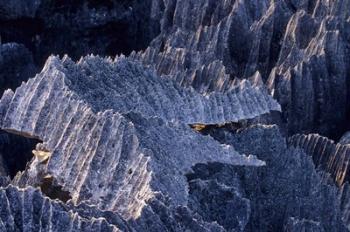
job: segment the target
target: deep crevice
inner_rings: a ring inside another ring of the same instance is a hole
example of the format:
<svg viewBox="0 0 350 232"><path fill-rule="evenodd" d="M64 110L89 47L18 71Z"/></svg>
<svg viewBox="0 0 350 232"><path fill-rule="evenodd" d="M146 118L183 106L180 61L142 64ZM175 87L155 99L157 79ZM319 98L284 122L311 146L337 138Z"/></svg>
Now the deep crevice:
<svg viewBox="0 0 350 232"><path fill-rule="evenodd" d="M40 184L40 188L43 194L44 194L51 199L58 200L59 200L65 203L69 200L72 199L70 192L63 190L62 186L55 184L54 178L51 176L45 176L42 180Z"/></svg>
<svg viewBox="0 0 350 232"><path fill-rule="evenodd" d="M26 137L16 134L9 133L2 130L0 130L0 153L3 159L4 164L4 168L9 176L12 178L20 171L24 171L26 167L28 162L33 158L32 150L34 150L36 145L42 141L34 138L30 138Z"/></svg>
<svg viewBox="0 0 350 232"><path fill-rule="evenodd" d="M92 53L104 56L113 56L122 54L127 55L134 51L139 51L145 49L154 38L160 34L160 19L154 19L151 15L151 5L148 1L142 2L119 1L117 2L110 0L98 1L94 0L84 1L68 1L51 1L43 2L36 11L34 18L24 17L19 17L16 19L0 19L0 35L2 39L2 43L14 42L23 44L32 52L36 65L41 67L45 62L48 56L52 54L60 55L69 54L70 57L77 60L81 57ZM89 17L88 15L100 15L96 19L82 20Z"/></svg>

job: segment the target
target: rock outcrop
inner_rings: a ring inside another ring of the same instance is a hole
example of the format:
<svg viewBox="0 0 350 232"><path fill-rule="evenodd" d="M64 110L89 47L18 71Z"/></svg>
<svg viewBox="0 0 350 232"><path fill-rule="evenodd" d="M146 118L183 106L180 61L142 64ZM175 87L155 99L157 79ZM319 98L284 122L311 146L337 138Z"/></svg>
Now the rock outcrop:
<svg viewBox="0 0 350 232"><path fill-rule="evenodd" d="M220 144L211 138L200 135L185 124L191 119L190 114L179 117L186 109L193 110L192 115L198 116L198 109L187 106L196 98L195 92L177 86L172 82L153 76L138 65L120 57L114 62L97 58L89 57L76 64L66 58L62 61L52 56L41 73L20 86L15 93L7 90L0 101L0 120L2 129L28 137L40 139L43 143L36 146L35 158L24 173L15 179L17 184L24 187L28 185L41 185L41 181L46 178L51 178L53 184L68 192L75 203L85 202L96 205L101 209L118 212L126 219L135 219L139 218L147 202L153 199L158 191L170 199L169 204L175 206L187 204L188 190L185 174L197 163L222 162L234 165L247 165L260 166L265 164L254 157L237 154L232 147ZM267 103L244 101L246 109L257 109L261 106L270 107ZM169 96L167 104L158 104L162 99L151 96L158 92L159 96ZM168 114L167 112L184 102L174 114ZM198 102L206 100L202 95L197 94ZM216 112L207 106L208 116ZM235 117L246 117L238 111ZM151 100L142 102L141 96ZM134 105L137 99L140 99L140 105ZM205 119L199 119L201 123L206 123ZM137 88L140 93L131 91ZM279 106L270 99L274 106ZM130 90L129 96L126 90ZM173 90L174 96L170 95Z"/></svg>
<svg viewBox="0 0 350 232"><path fill-rule="evenodd" d="M311 134L307 135L295 135L289 138L289 145L300 148L304 150L308 154L312 157L316 167L320 168L326 172L331 174L335 182L340 186L344 184L345 182L349 182L350 178L349 167L350 151L350 147L346 145L338 144L331 140L325 137L321 136L317 134Z"/></svg>
<svg viewBox="0 0 350 232"><path fill-rule="evenodd" d="M191 86L201 93L230 90L240 78L257 78L266 81L271 93L281 103L283 110L282 117L290 134L315 132L334 137L338 137L344 132L343 125L347 124L346 120L350 103L348 95L348 83L350 57L349 42L350 36L349 5L347 0L331 1L316 0L304 1L226 1L222 0L216 1L205 0L201 1L194 1L177 0L167 4L164 11L160 35L153 40L145 51L139 51L130 55L140 60L146 65L154 67L159 74L175 80L183 86ZM189 17L194 14L198 17Z"/></svg>
<svg viewBox="0 0 350 232"><path fill-rule="evenodd" d="M238 152L252 154L265 161L266 165L262 167L235 167L223 164L211 165L196 165L194 177L192 173L191 180L195 177L209 181L216 181L228 191L234 189L231 193L241 196L240 202L249 202L249 208L245 205L240 210L246 209L246 213L241 212L239 216L249 215L249 219L241 231L294 231L304 228L317 228L321 231L347 231L342 222L341 202L338 198L338 191L336 185L323 179L324 173L316 172L311 156L300 149L288 147L286 139L280 133L276 126L254 125L234 133L227 131L218 138L221 142L232 145ZM224 207L214 201L208 201L214 197L209 197L202 201L203 207L208 205L217 210ZM226 210L216 219L219 223L221 217L230 217L230 211ZM218 187L210 190L215 192L223 191ZM210 134L216 138L215 130ZM206 191L202 191L201 195L205 197ZM203 188L197 187L197 191ZM230 204L229 199L225 203ZM238 182L234 179L241 180Z"/></svg>
<svg viewBox="0 0 350 232"><path fill-rule="evenodd" d="M19 189L11 185L5 188L0 188L0 196L1 200L0 209L0 231L51 231L56 232L65 231L69 232L82 231L111 232L120 231L118 227L110 225L102 218L97 218L87 219L71 211L60 202L50 200L50 199L42 195L40 191L31 187L24 189Z"/></svg>
<svg viewBox="0 0 350 232"><path fill-rule="evenodd" d="M350 128L348 119L350 106L350 0L135 0L131 1L111 0L64 1L48 0L0 0L0 93L0 161L0 231L275 231L346 231L350 230L349 132L336 142ZM34 75L42 65L41 73Z"/></svg>
<svg viewBox="0 0 350 232"><path fill-rule="evenodd" d="M340 200L341 206L341 210L343 214L343 219L348 227L350 229L350 203L349 198L350 194L349 183L349 177L350 175L348 170L349 166L350 151L350 147L341 143L335 143L334 141L316 134L310 134L308 135L295 135L289 139L290 146L296 147L304 150L307 154L311 156L317 168L327 172L339 188L338 197ZM323 178L327 179L330 177L326 174Z"/></svg>

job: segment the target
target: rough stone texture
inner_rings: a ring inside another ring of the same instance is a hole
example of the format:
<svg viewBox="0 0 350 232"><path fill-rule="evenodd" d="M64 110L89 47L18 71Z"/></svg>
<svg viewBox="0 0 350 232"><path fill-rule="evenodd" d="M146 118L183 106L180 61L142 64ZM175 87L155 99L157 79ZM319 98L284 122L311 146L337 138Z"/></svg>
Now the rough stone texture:
<svg viewBox="0 0 350 232"><path fill-rule="evenodd" d="M117 98L111 97L116 92L123 96L122 87L128 88L128 80L139 74L133 83L139 88L151 87L140 80L155 78L135 64L123 59L115 61L116 77L111 79L108 73L113 71L113 64L102 69L95 69L99 74L99 84L110 82L98 91L96 81L93 73L80 77L79 69L65 67L76 65L68 60L62 64L57 58L51 56L42 73L22 84L15 93L7 90L0 101L0 115L1 127L5 130L42 140L43 144L37 146L37 155L21 180L15 180L19 183L34 184L38 176L49 176L54 180L54 184L69 192L74 203L85 202L96 205L101 209L106 209L118 212L126 219L136 219L140 216L144 207L157 191L171 198L170 203L175 206L187 204L188 187L185 175L195 163L221 162L239 165L248 165L259 166L265 163L252 156L240 155L230 146L220 144L211 138L203 136L181 123L180 119L170 122L157 117L148 118L133 112L122 114L118 112L128 111L121 108ZM171 97L173 104L169 103L159 112L159 116L166 115L161 113L178 104L175 98ZM103 60L91 58L90 62L91 70ZM44 159L44 168L39 164L45 155L44 151L49 151L48 160ZM161 91L162 79L158 78L159 85L152 86ZM153 90L145 90L144 96L151 96ZM248 108L252 109L254 102L246 102ZM178 92L186 99L186 90ZM73 81L79 81L78 87ZM149 107L154 107L150 100Z"/></svg>
<svg viewBox="0 0 350 232"><path fill-rule="evenodd" d="M266 81L271 93L281 104L284 111L282 116L290 134L316 132L337 139L349 126L346 120L350 103L347 78L349 71L350 54L349 50L350 32L349 7L348 0L280 0L276 1L262 0L257 1L219 0L196 0L98 1L29 1L17 0L10 3L4 0L0 4L0 10L7 13L0 14L3 26L0 31L5 42L14 41L25 44L33 52L36 62L42 64L51 53L68 54L75 59L90 53L105 55L128 54L133 51L131 56L156 69L158 74L174 79L183 86L192 86L201 93L230 90L242 78L257 78Z"/></svg>
<svg viewBox="0 0 350 232"><path fill-rule="evenodd" d="M20 44L12 43L8 43L6 44L0 44L0 96L7 89L14 89L20 85L22 81L26 81L30 77L34 77L36 70L31 52L27 48Z"/></svg>
<svg viewBox="0 0 350 232"><path fill-rule="evenodd" d="M1 45L0 68L1 81L14 81L10 86L0 85L1 88L16 88L21 81L33 76L33 61L40 67L51 53L67 54L74 59L90 53L96 53L102 56L131 53L129 57L119 56L114 59L88 56L76 63L68 58L50 57L42 73L20 86L15 92L7 90L0 101L0 127L10 132L36 139L33 157L25 169L10 180L8 174L12 176L18 171L17 165L28 160L20 158L23 143L15 144L0 134L0 186L17 185L0 189L1 196L13 194L0 203L0 226L5 226L3 219L12 215L15 224L10 220L8 225L27 227L31 223L24 219L37 217L24 203L31 205L31 195L37 197L59 212L59 226L77 225L98 226L125 231L343 231L350 227L350 194L348 178L348 134L344 135L339 144L318 135L301 135L305 133L318 133L336 140L349 129L350 23L350 0L144 0L123 1L119 0L58 1L22 0L0 1L0 37L5 42L16 42L24 45L9 44ZM289 146L280 130L286 135L300 134L289 139ZM280 115L280 105L268 95L268 90L283 107ZM8 212L7 204L13 205L17 211ZM254 125L261 122L279 125L268 126ZM45 197L28 185L40 188ZM186 124L190 124L196 130L208 136L195 132ZM20 152L7 152L16 146ZM97 231L88 227L86 231Z"/></svg>
<svg viewBox="0 0 350 232"><path fill-rule="evenodd" d="M319 223L319 227L325 231L346 231L346 229L342 224L342 213L340 209L340 202L338 199L337 188L331 183L326 182L322 177L324 173L316 173L311 157L300 149L288 148L286 140L280 134L276 126L270 126L256 125L240 131L236 133L226 132L224 137L222 133L218 139L223 143L230 144L234 146L239 152L253 154L266 162L266 166L257 168L247 167L232 167L221 164L215 166L209 165L201 171L200 177L209 180L214 179L224 184L237 190L241 188L241 194L242 198L250 200L250 217L244 231L282 231L285 226L289 224L290 217L298 218L300 220L310 220ZM296 229L309 226L300 222L291 224L288 228L294 224ZM231 178L236 176L240 179L240 188L237 187L237 183ZM215 203L212 207L219 210L219 205ZM210 134L215 137L215 131ZM209 203L203 201L203 206ZM207 201L212 198L206 198ZM219 190L215 187L215 191Z"/></svg>
<svg viewBox="0 0 350 232"><path fill-rule="evenodd" d="M329 173L332 178L337 184L339 188L338 196L340 200L341 204L341 210L343 214L343 220L350 229L350 204L349 173L348 169L350 153L350 147L341 143L334 143L334 141L316 134L311 134L307 135L296 135L290 138L289 139L289 145L303 149L308 155L312 156L314 162L317 167ZM329 178L326 174L325 178Z"/></svg>
<svg viewBox="0 0 350 232"><path fill-rule="evenodd" d="M288 22L283 38L281 41L281 47L276 65L272 70L269 77L269 85L274 96L281 104L284 111L284 117L289 125L290 133L305 133L316 132L334 137L340 136L346 127L349 102L348 83L350 54L349 45L349 30L350 26L349 22L349 1L321 1L313 1L313 7L310 7L310 0L308 8L301 9L294 13Z"/></svg>
<svg viewBox="0 0 350 232"><path fill-rule="evenodd" d="M130 54L145 64L156 68L159 74L177 80L182 86L192 86L201 93L216 91L226 91L233 87L239 78L247 78L258 76L267 82L268 87L275 98L281 103L283 110L283 118L290 134L315 132L334 137L339 137L343 132L350 103L348 95L348 83L350 55L349 45L350 37L349 4L348 0L331 1L319 0L292 1L288 0L274 1L248 1L176 0L166 4L162 22L161 34L153 40L146 50Z"/></svg>
<svg viewBox="0 0 350 232"><path fill-rule="evenodd" d="M35 14L41 2L41 0L26 1L20 1L22 0L16 1L11 1L1 0L0 3L0 18L1 20L10 19L26 18L31 18L35 17Z"/></svg>
<svg viewBox="0 0 350 232"><path fill-rule="evenodd" d="M171 3L166 4L162 22L162 31L160 35L152 41L150 46L143 52L130 54L140 60L145 64L155 67L159 74L167 76L176 80L183 86L192 86L200 92L205 93L217 90L223 91L230 90L237 80L231 77L230 74L241 78L241 70L243 63L246 59L249 52L249 41L246 37L249 33L248 29L255 19L256 21L267 8L267 1L236 1L232 0L228 1L221 0L217 1L208 0L200 1L191 0L191 1L180 0L178 1L168 1ZM260 73L255 71L248 76L260 75ZM198 17L187 17L190 15L195 15Z"/></svg>
<svg viewBox="0 0 350 232"><path fill-rule="evenodd" d="M336 144L331 140L325 137L323 137L317 134L311 134L307 135L295 135L289 138L289 145L297 147L303 149L306 153L312 156L315 166L320 168L325 171L331 174L336 183L340 186L344 184L345 182L349 182L350 178L349 167L350 151L350 147L345 145L340 144Z"/></svg>
<svg viewBox="0 0 350 232"><path fill-rule="evenodd" d="M195 165L192 172L187 174L187 177L189 185L189 207L200 215L207 221L217 222L228 231L245 231L252 212L251 209L250 200L245 197L244 191L241 186L239 178L232 168L227 166L223 168L222 164L217 163L208 165L202 164Z"/></svg>
<svg viewBox="0 0 350 232"><path fill-rule="evenodd" d="M120 231L117 227L109 225L103 218L93 218L88 220L69 210L62 204L59 202L53 201L41 194L39 190L29 187L25 189L19 189L13 186L9 186L5 188L0 188L0 196L1 200L0 209L0 227L1 231L48 231L59 232L63 231L72 232L84 231L88 232L93 231L99 232Z"/></svg>
<svg viewBox="0 0 350 232"><path fill-rule="evenodd" d="M280 110L278 103L271 98L265 91L256 86L252 86L249 81L242 81L231 91L224 94L218 93L209 94L205 97L201 95L189 88L186 89L182 88L172 81L164 79L159 77L150 70L145 69L140 65L124 57L117 57L114 61L90 56L81 59L77 64L66 57L60 60L56 57L50 57L39 77L34 80L33 86L36 86L43 78L43 82L51 81L53 75L61 76L68 88L82 96L96 112L106 109L113 109L121 113L126 113L130 111L138 112L147 117L157 116L169 121L179 121L188 124L222 124L228 122L235 122L256 117L274 110L276 111ZM26 88L22 88L17 91L25 92Z"/></svg>
<svg viewBox="0 0 350 232"><path fill-rule="evenodd" d="M284 231L289 232L311 231L316 232L323 232L325 231L322 227L319 222L317 222L309 220L304 220L306 219L300 220L292 217L290 218L289 218L287 223L284 229Z"/></svg>

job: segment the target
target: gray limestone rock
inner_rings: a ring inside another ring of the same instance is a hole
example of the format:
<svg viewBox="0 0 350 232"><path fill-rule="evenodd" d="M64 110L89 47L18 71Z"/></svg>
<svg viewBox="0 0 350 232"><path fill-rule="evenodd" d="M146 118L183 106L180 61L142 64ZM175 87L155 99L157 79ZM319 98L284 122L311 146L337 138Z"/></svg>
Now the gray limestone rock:
<svg viewBox="0 0 350 232"><path fill-rule="evenodd" d="M340 186L349 181L350 176L348 168L350 156L350 147L346 145L338 144L331 140L325 137L315 134L303 135L299 134L293 136L289 138L289 142L290 146L297 147L302 149L313 158L315 166L331 174L335 182Z"/></svg>
<svg viewBox="0 0 350 232"><path fill-rule="evenodd" d="M1 0L0 3L0 20L8 20L22 18L31 18L35 17L36 11L38 10L40 3L41 5L41 0L32 0L28 1L18 0L11 1Z"/></svg>
<svg viewBox="0 0 350 232"><path fill-rule="evenodd" d="M60 60L56 57L50 57L45 66L41 74L33 81L38 82L43 78L43 82L54 81L53 76L62 79L67 87L81 96L91 107L94 111L98 112L107 109L113 109L121 113L126 113L130 111L138 112L147 117L157 116L169 121L179 121L188 124L222 124L228 122L236 122L245 119L253 118L271 111L276 111L280 110L278 103L274 100L265 92L256 86L252 86L249 81L242 81L231 91L223 94L219 93L213 93L204 97L196 92L191 88L182 88L173 81L164 79L159 77L150 70L145 69L140 65L127 58L121 57L117 57L114 61L97 57L88 56L75 63L67 57ZM23 87L18 90L24 92L27 90ZM36 87L36 83L32 84Z"/></svg>
<svg viewBox="0 0 350 232"><path fill-rule="evenodd" d="M229 144L233 146L241 153L248 153L253 154L266 162L266 166L260 167L234 167L222 164L212 165L208 165L199 172L198 177L207 180L215 180L232 188L231 194L239 192L241 197L250 201L250 213L248 222L243 231L282 231L285 226L290 224L289 220L292 217L297 218L302 221L309 220L319 222L319 227L325 231L346 231L342 218L341 204L336 186L332 182L328 183L323 178L323 173L316 172L314 165L310 156L302 150L287 146L287 141L280 133L276 126L255 125L218 138L223 143ZM292 228L296 229L308 226L304 223L294 222L287 228ZM211 207L218 209L220 206L215 201ZM232 177L237 177L240 181L234 181ZM203 207L210 203L203 201ZM216 133L211 133L214 138ZM206 198L207 201L212 198ZM214 190L218 191L219 187Z"/></svg>
<svg viewBox="0 0 350 232"><path fill-rule="evenodd" d="M0 230L5 231L70 231L243 231L346 231L350 226L349 150L347 133L337 145L331 140L314 133L337 138L349 129L347 121L350 103L350 4L349 0L186 0L80 1L0 0L0 34L5 42L16 41L26 46L13 43L0 45L0 90L18 87L16 91L6 90L0 101L0 129L32 139L36 146L25 169L18 172L17 164L27 164L28 152L10 141L8 134L0 135ZM89 55L76 62L67 57L50 56L42 72L20 85L35 73L34 62L40 65L52 53L67 54L74 59L90 53L118 56L113 59ZM298 133L287 140L279 130L286 130L287 135ZM260 122L280 125L261 125L255 125Z"/></svg>
<svg viewBox="0 0 350 232"><path fill-rule="evenodd" d="M20 189L11 185L5 188L0 188L0 196L1 200L0 209L0 227L1 231L26 231L30 232L39 231L47 231L58 232L65 231L73 232L84 231L88 232L92 231L101 232L113 232L120 231L118 227L108 224L104 218L95 218L87 219L71 211L63 204L59 202L50 200L50 199L42 195L40 191L31 187Z"/></svg>
<svg viewBox="0 0 350 232"><path fill-rule="evenodd" d="M290 146L297 147L304 150L307 154L311 156L316 166L320 169L329 173L334 182L336 183L339 188L338 195L341 205L340 205L343 216L343 220L349 229L350 227L350 203L349 198L350 194L349 183L349 173L348 169L350 153L349 152L349 146L341 143L335 143L331 140L317 134L311 134L307 135L295 135L289 139ZM325 175L326 180L329 176Z"/></svg>
<svg viewBox="0 0 350 232"><path fill-rule="evenodd" d="M175 113L168 119L166 113L182 101L188 104L192 99L186 96L196 97L195 92L177 87L174 83L159 79L136 64L120 58L114 62L97 58L87 58L76 64L67 59L61 61L55 57L51 57L41 74L21 85L15 93L7 90L0 101L1 129L42 140L43 144L37 146L35 158L22 176L17 177L16 182L34 185L39 176L53 179L53 183L69 193L74 203L84 202L96 205L101 209L119 212L124 219L134 219L139 218L148 202L153 199L156 192L160 192L171 199L171 206L186 205L188 198L188 186L185 175L197 163L222 162L236 165L261 166L265 163L252 156L240 155L230 146L220 144L211 138L199 134L183 123ZM126 89L133 93L132 89L138 88L145 93L141 95L130 94L128 98L135 99L139 96L154 99L133 110L128 104L136 104L125 97ZM158 104L163 99L151 98L155 91L175 92L174 97L169 97L167 105ZM256 108L254 102L245 102L246 109ZM82 69L78 67L89 64L91 68ZM197 95L198 101L205 101L202 95ZM145 117L141 114L127 111L144 112ZM43 160L44 165L38 165ZM187 107L190 111L195 109ZM182 109L187 109L185 104ZM122 108L126 102L126 108Z"/></svg>
<svg viewBox="0 0 350 232"><path fill-rule="evenodd" d="M350 101L347 92L349 71L350 53L348 44L350 40L349 7L348 0L329 1L319 0L292 1L288 0L274 1L246 1L179 0L168 2L165 6L162 22L161 33L153 40L145 51L133 52L131 56L156 69L158 74L168 78L174 79L183 86L191 86L201 93L205 94L215 91L228 91L242 78L248 78L258 73L266 83L273 96L281 103L283 110L282 116L290 134L315 132L334 137L341 135Z"/></svg>

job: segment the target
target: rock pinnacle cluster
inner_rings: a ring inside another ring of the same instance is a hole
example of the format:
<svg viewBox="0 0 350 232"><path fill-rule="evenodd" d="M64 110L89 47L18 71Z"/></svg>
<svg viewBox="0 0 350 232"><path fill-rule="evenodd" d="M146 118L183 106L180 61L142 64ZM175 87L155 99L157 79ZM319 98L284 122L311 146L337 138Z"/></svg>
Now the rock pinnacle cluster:
<svg viewBox="0 0 350 232"><path fill-rule="evenodd" d="M100 0L59 1L55 0L0 0L0 232L68 231L107 232L144 232L220 231L265 232L347 232L350 228L350 0Z"/></svg>

